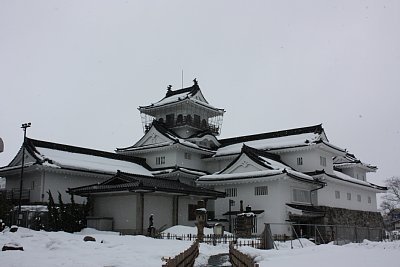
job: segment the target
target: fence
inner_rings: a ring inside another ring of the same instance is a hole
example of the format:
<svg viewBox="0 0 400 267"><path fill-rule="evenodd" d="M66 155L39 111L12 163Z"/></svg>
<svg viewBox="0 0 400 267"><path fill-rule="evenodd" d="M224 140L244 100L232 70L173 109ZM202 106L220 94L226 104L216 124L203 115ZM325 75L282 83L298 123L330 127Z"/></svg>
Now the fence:
<svg viewBox="0 0 400 267"><path fill-rule="evenodd" d="M234 235L230 234L231 235L224 235L220 236L218 235L210 234L208 235L204 235L203 242L207 244L234 244L237 246L250 246L255 248L259 248L261 244L261 235L254 235L248 238L238 238ZM197 239L197 235L191 234L182 235L178 235L166 233L160 233L156 238L165 239L181 240L190 241L194 241Z"/></svg>
<svg viewBox="0 0 400 267"><path fill-rule="evenodd" d="M188 249L173 258L167 258L169 259L163 258L163 259L166 263L161 266L164 267L192 267L194 264L196 258L199 254L199 244L196 240Z"/></svg>
<svg viewBox="0 0 400 267"><path fill-rule="evenodd" d="M323 244L333 242L336 244L343 244L352 242L355 243L359 243L366 239L373 241L382 241L385 236L385 230L382 228L375 228L354 226L338 225L327 225L305 224L271 224L272 225L286 225L292 228L292 236L285 235L281 235L273 234L274 241L285 241L293 239L302 238L306 238L312 241L317 244Z"/></svg>
<svg viewBox="0 0 400 267"><path fill-rule="evenodd" d="M231 263L233 267L256 267L260 266L258 264L254 262L254 258L253 258L248 255L243 253L238 250L237 250L233 244L232 243L229 247L229 253L230 263Z"/></svg>

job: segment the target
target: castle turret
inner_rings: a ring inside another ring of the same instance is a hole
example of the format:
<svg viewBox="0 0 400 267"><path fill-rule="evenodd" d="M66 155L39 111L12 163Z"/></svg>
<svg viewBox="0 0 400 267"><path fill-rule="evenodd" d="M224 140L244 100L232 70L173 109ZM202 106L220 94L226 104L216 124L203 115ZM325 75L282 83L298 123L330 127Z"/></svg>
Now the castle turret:
<svg viewBox="0 0 400 267"><path fill-rule="evenodd" d="M143 126L145 133L150 128L153 121L156 120L164 124L169 129L173 131L182 138L186 138L200 132L209 131L215 135L219 135L221 130L223 115L225 111L222 109L216 108L210 105L204 97L196 79L194 79L194 86L173 91L172 86L168 86L167 92L165 97L156 103L146 106L142 106L138 108L141 114Z"/></svg>

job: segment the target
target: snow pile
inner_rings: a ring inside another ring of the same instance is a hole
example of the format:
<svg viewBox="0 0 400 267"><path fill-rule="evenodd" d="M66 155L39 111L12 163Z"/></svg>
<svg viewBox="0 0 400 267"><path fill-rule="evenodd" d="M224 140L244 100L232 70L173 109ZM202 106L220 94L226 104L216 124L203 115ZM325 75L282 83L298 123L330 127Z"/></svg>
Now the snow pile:
<svg viewBox="0 0 400 267"><path fill-rule="evenodd" d="M398 260L400 256L400 242L377 242L365 241L359 244L348 244L343 246L339 246L331 244L317 246L304 240L303 247L296 245L294 249L290 249L290 244L279 244L280 250L260 250L249 247L243 247L239 248L240 251L253 257L260 267L286 267L290 266L303 267L307 267L320 265L326 267L349 266L355 266L372 267L381 266L383 262L387 266L398 266Z"/></svg>
<svg viewBox="0 0 400 267"><path fill-rule="evenodd" d="M0 245L15 243L23 247L25 251L4 251L0 252L1 266L35 267L36 266L83 266L87 267L110 266L128 267L141 266L156 266L158 267L162 265L161 257L173 257L190 247L193 242L174 240L162 240L154 239L143 236L121 236L117 234L103 233L89 229L77 234L71 234L63 232L55 232L35 231L23 228L19 228L17 232L12 233L7 230L0 233ZM83 237L88 233L97 240L94 242L84 242Z"/></svg>

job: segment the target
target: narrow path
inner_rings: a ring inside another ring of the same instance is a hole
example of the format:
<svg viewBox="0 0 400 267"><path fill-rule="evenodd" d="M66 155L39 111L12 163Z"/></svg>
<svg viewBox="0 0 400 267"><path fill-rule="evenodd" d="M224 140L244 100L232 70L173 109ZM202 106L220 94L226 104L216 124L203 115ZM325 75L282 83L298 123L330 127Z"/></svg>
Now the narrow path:
<svg viewBox="0 0 400 267"><path fill-rule="evenodd" d="M229 254L225 253L221 254L219 254L210 256L208 263L206 267L212 267L227 266L231 266L230 262L229 261Z"/></svg>

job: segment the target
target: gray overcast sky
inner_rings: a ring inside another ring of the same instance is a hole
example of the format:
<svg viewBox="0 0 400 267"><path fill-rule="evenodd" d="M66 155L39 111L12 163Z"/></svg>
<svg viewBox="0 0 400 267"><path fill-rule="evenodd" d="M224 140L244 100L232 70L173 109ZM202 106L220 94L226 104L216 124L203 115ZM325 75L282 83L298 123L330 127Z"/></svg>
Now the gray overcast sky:
<svg viewBox="0 0 400 267"><path fill-rule="evenodd" d="M138 107L157 101L165 95L167 85L172 84L174 89L181 89L181 71L184 70L184 86L190 86L195 76L205 96L212 105L226 110L221 138L272 131L323 123L331 143L347 149L365 162L377 165L381 169L369 179L380 184L390 176L399 175L400 151L399 89L400 79L400 1L320 1L140 1L32 1L0 0L0 134L5 144L5 151L0 154L0 166L8 165L22 143L21 123L32 122L27 135L33 138L109 151L130 145L137 141L143 134Z"/></svg>

